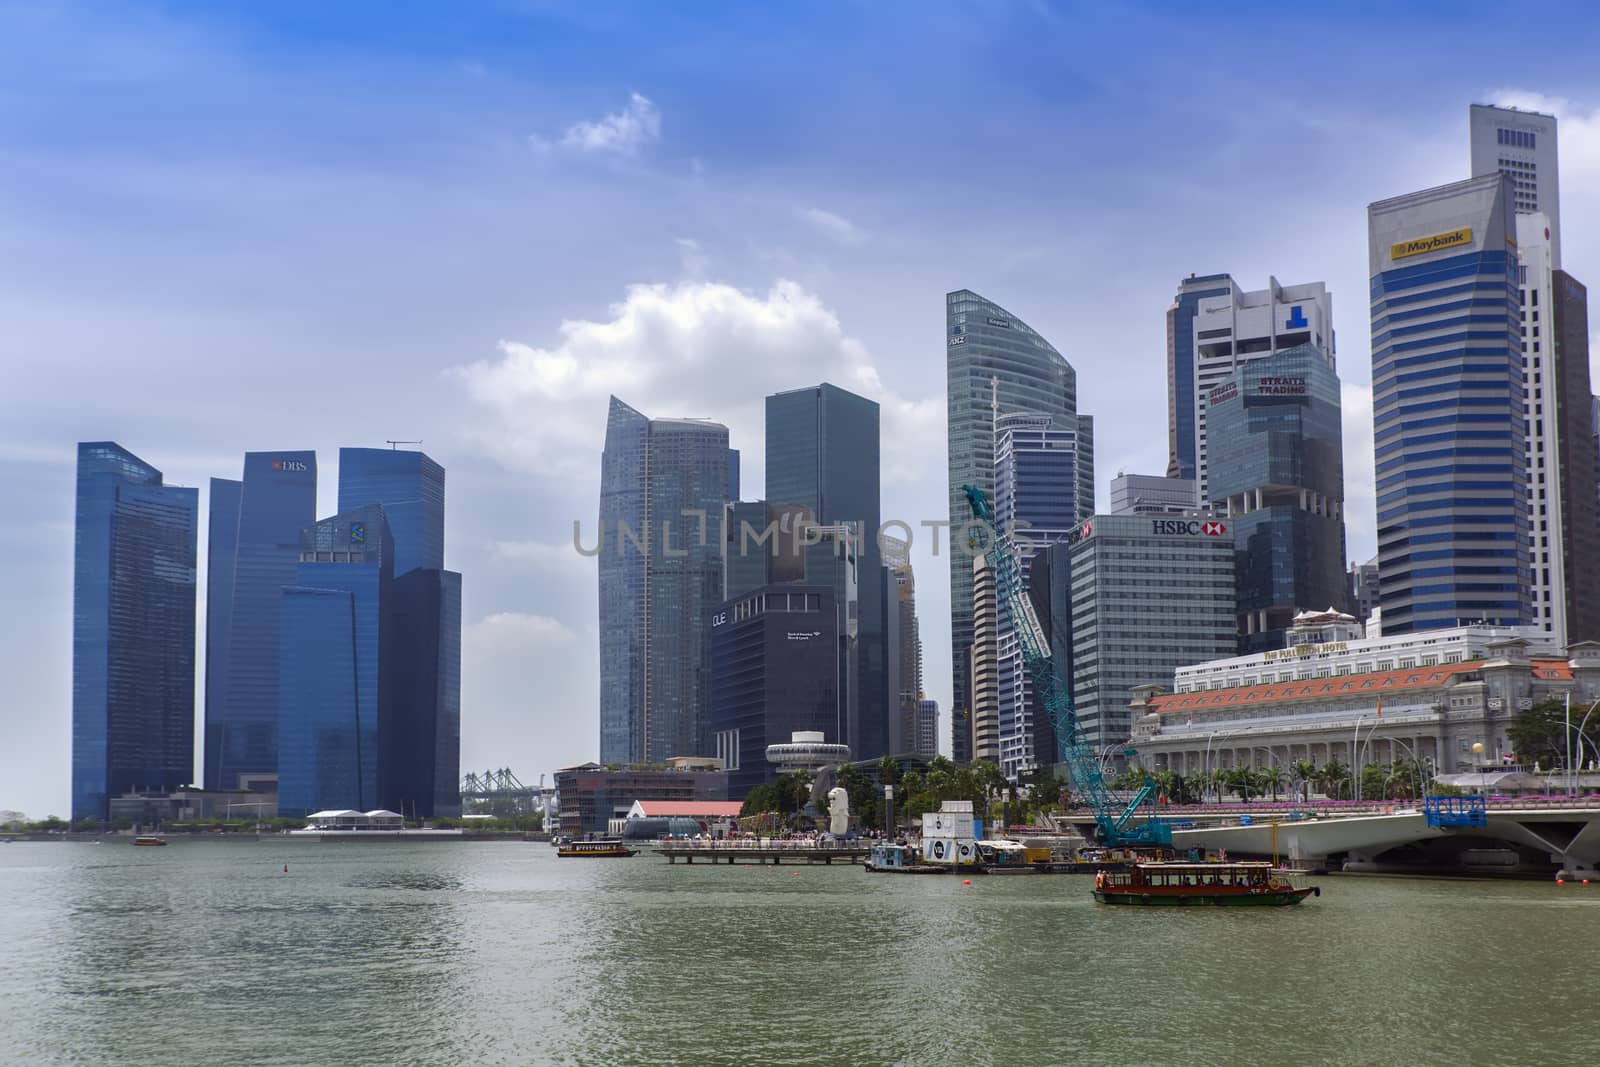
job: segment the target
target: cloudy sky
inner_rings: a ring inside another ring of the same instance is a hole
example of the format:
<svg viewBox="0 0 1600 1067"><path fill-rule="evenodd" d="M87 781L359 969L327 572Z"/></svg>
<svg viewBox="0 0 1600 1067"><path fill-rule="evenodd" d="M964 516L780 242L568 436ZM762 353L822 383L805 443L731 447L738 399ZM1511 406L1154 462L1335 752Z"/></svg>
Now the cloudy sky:
<svg viewBox="0 0 1600 1067"><path fill-rule="evenodd" d="M0 580L0 808L66 813L68 796L74 443L113 438L189 486L239 473L245 450L315 448L322 454L321 512L333 512L337 447L416 438L449 470L447 565L464 572L463 769L510 766L525 780L597 752L596 604L594 566L570 550L573 519L593 520L607 394L654 415L720 418L743 451L746 498L761 494L762 397L828 379L883 404L885 517L942 518L944 505L943 293L969 286L1031 323L1078 368L1081 409L1097 415L1100 503L1116 470L1159 472L1165 466L1164 311L1181 276L1225 270L1249 287L1324 279L1332 287L1344 390L1350 556L1373 552L1364 206L1372 200L1467 176L1467 104L1493 100L1554 111L1561 121L1564 250L1569 271L1594 285L1600 270L1600 22L1583 5L1540 7L1551 34L1513 24L1506 4L1441 4L1404 16L1383 5L1060 5L1004 2L826 3L788 7L507 1L477 4L0 4ZM915 548L930 694L949 708L947 573L923 540Z"/></svg>

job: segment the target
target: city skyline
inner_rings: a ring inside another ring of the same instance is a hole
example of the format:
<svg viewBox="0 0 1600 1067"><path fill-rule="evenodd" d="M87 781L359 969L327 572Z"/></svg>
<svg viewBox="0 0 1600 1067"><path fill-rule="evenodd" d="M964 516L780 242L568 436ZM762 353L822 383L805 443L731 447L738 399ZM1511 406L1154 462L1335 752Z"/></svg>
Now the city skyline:
<svg viewBox="0 0 1600 1067"><path fill-rule="evenodd" d="M1154 11L1063 18L1006 8L981 40L1053 49L1087 31L1114 45L1049 75L1052 97L1004 75L905 68L902 86L838 126L773 129L765 114L644 57L652 20L693 23L693 15L665 12L605 27L553 16L514 21L502 44L488 25L429 48L356 44L337 14L301 29L241 11L144 21L80 8L33 21L4 16L27 61L3 77L41 104L14 132L4 187L19 208L8 303L16 322L0 438L9 501L4 578L28 611L0 625L0 668L15 680L17 742L0 766L0 806L65 812L70 683L71 467L77 441L116 439L183 484L202 486L247 449L316 448L420 437L452 473L451 568L468 574L463 620L463 767L509 763L526 777L591 756L597 716L593 564L570 551L570 520L593 515L596 401L585 367L652 414L717 417L753 453L765 394L827 379L883 405L885 516L943 518L943 394L932 358L940 294L967 285L1025 318L1075 366L1081 410L1098 415L1098 502L1116 470L1160 473L1167 460L1161 309L1181 277L1227 270L1246 288L1280 278L1322 278L1338 294L1350 559L1373 555L1365 204L1468 177L1467 105L1496 99L1556 112L1562 125L1562 264L1584 282L1596 278L1600 87L1578 58L1593 51L1586 19L1539 59L1493 53L1480 24L1487 6L1435 26L1401 14L1389 44L1314 18L1302 24L1321 46L1271 100L1269 122L1228 117L1249 86L1209 61L1197 94L1173 103L1177 73L1134 88L1114 76L1119 51L1171 49L1195 23ZM914 543L928 695L950 709L945 567ZM315 108L360 81L319 51L330 45L347 61L400 74L359 125ZM120 132L90 119L112 92L158 102L207 99L197 111L151 106ZM584 73L536 71L514 55L537 32L536 56L575 42L593 60ZM935 56L974 25L903 25L916 51ZM987 112L1013 116L948 158L948 126ZM806 31L789 58L757 55L784 79L823 47ZM1220 22L1265 43L1280 27L1245 11ZM1216 164L1175 178L1166 153L1202 151ZM530 237L559 253L559 271L526 264ZM1398 43L1409 24L1440 45L1427 59ZM1347 85L1357 50L1387 87ZM870 60L852 44L831 58L865 72ZM785 116L820 107L789 93L775 102ZM351 351L385 359L380 377L347 360ZM976 159L991 197L967 197ZM98 88L72 87L81 69L104 72ZM324 478L314 514L339 510ZM945 222L960 206L964 237L953 245ZM752 460L745 495L758 496L761 460ZM870 12L868 23L912 22L899 13ZM258 52L242 42L264 32L274 45ZM304 63L309 93L285 69ZM1396 106L1398 80L1420 88ZM168 160L150 145L186 145Z"/></svg>

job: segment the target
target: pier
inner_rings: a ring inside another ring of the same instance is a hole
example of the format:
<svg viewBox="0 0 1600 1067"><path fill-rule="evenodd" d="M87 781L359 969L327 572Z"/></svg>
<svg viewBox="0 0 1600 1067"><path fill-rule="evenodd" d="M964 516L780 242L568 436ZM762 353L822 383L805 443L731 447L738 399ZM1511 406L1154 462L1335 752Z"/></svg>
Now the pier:
<svg viewBox="0 0 1600 1067"><path fill-rule="evenodd" d="M866 861L870 853L870 844L834 844L809 841L755 840L695 841L662 841L655 846L656 852L675 864L681 856L689 865L695 862L756 863L779 865L785 862L830 865L836 861L858 864Z"/></svg>

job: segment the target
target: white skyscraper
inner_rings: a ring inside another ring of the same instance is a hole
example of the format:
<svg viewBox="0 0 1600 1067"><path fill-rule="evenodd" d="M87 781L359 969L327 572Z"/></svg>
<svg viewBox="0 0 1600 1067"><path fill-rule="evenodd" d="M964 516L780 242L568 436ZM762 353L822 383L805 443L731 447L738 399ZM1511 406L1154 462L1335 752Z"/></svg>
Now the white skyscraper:
<svg viewBox="0 0 1600 1067"><path fill-rule="evenodd" d="M1553 635L1558 646L1566 645L1566 623L1564 557L1561 544L1563 494L1560 479L1557 389L1559 385L1554 336L1553 229L1543 212L1515 216L1520 267L1522 355L1528 475L1528 502L1532 547L1532 579L1533 621Z"/></svg>
<svg viewBox="0 0 1600 1067"><path fill-rule="evenodd" d="M1323 282L1283 287L1270 276L1268 289L1244 292L1226 275L1219 286L1227 291L1219 295L1203 297L1196 302L1192 322L1195 386L1193 394L1195 407L1196 474L1199 490L1197 504L1209 502L1206 395L1244 363L1302 344L1312 344L1333 364L1335 348L1330 294Z"/></svg>
<svg viewBox="0 0 1600 1067"><path fill-rule="evenodd" d="M1474 103L1469 110L1471 149L1471 175L1477 177L1498 172L1506 175L1512 182L1514 211L1519 215L1541 212L1548 218L1551 269L1561 268L1559 192L1556 119L1552 115Z"/></svg>

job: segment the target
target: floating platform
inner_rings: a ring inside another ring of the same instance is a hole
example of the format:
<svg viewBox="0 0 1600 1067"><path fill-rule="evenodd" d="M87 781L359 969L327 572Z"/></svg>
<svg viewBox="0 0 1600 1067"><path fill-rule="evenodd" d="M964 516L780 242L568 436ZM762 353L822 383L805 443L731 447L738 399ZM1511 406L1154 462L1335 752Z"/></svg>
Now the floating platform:
<svg viewBox="0 0 1600 1067"><path fill-rule="evenodd" d="M768 846L672 843L663 843L656 845L655 852L675 864L681 857L688 865L697 862L734 864L755 863L778 865L788 864L815 864L832 865L835 861L860 865L867 861L871 850L869 845L847 845L791 847L776 844Z"/></svg>

